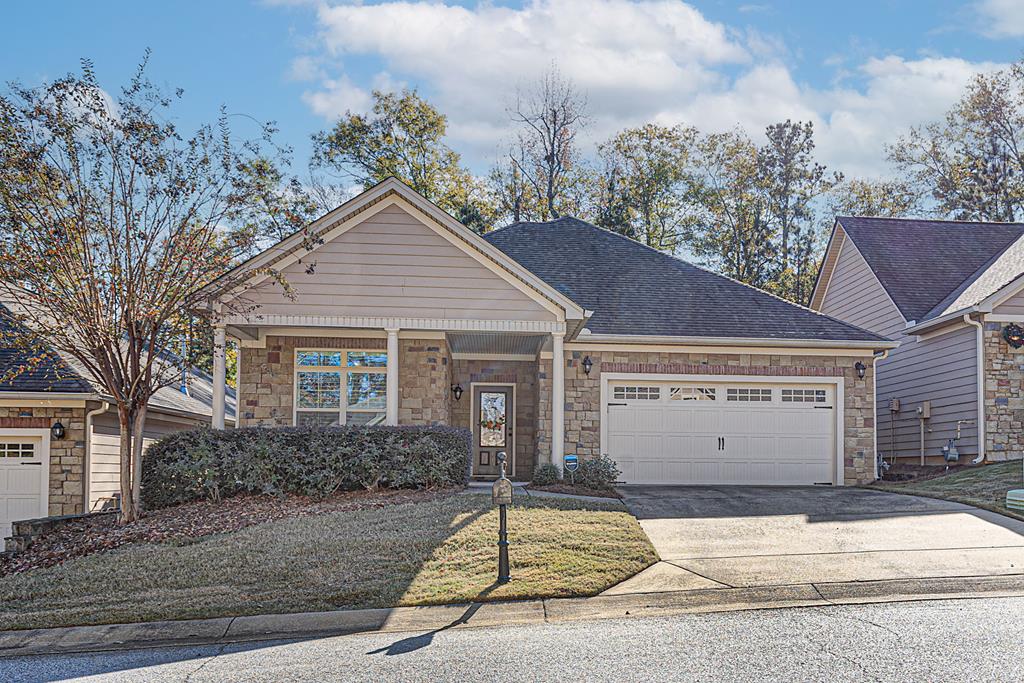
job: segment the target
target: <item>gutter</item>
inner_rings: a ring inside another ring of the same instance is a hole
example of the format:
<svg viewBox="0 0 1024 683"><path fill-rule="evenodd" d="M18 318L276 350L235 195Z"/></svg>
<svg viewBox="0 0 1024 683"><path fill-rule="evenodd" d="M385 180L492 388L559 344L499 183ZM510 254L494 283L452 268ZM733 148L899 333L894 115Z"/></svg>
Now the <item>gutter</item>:
<svg viewBox="0 0 1024 683"><path fill-rule="evenodd" d="M966 321L968 316L976 314L985 314L992 313L992 307L987 305L982 305L978 304L919 323L913 321L907 324L904 333L910 335L920 335L934 328L940 327L944 324L962 319Z"/></svg>
<svg viewBox="0 0 1024 683"><path fill-rule="evenodd" d="M977 328L976 343L976 350L977 418L978 456L971 464L978 465L986 459L986 431L985 404L985 371L984 348L984 326L982 322L974 320L969 313L965 313L962 320L967 324Z"/></svg>
<svg viewBox="0 0 1024 683"><path fill-rule="evenodd" d="M668 336L640 335L596 334L584 332L580 333L574 341L578 343L608 343L725 346L754 346L796 348L831 348L885 350L898 347L900 343L887 340L870 341L856 340L830 340L733 337Z"/></svg>
<svg viewBox="0 0 1024 683"><path fill-rule="evenodd" d="M93 418L98 415L105 413L110 409L110 403L107 401L103 401L102 405L98 408L87 412L85 416L84 462L82 475L83 489L83 505L82 510L86 513L90 512L89 503L90 488L92 431Z"/></svg>
<svg viewBox="0 0 1024 683"><path fill-rule="evenodd" d="M879 466L878 437L877 375L877 366L878 362L887 358L890 352L889 348L874 354L872 366L872 392L874 408L874 426L873 430L874 460L874 480L880 479Z"/></svg>

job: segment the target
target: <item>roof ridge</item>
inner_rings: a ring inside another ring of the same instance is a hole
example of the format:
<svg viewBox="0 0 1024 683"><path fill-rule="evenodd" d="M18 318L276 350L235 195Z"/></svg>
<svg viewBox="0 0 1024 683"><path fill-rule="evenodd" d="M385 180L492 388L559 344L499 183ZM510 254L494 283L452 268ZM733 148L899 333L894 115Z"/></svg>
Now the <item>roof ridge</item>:
<svg viewBox="0 0 1024 683"><path fill-rule="evenodd" d="M894 217L854 215L836 215L835 220L839 220L845 218L852 218L864 220L881 221L892 221L926 223L954 223L968 225L996 225L1019 226L1024 230L1024 221L993 221L989 220L979 221L962 220L943 218L928 218Z"/></svg>
<svg viewBox="0 0 1024 683"><path fill-rule="evenodd" d="M570 218L589 228L614 236L631 244L639 246L660 256L681 264L698 269L713 276L719 277L747 288L755 292L766 295L784 303L845 326L884 339L884 336L815 310L801 304L796 303L775 294L715 271L707 267L687 261L676 255L664 252L622 234L577 218L568 216L560 218Z"/></svg>

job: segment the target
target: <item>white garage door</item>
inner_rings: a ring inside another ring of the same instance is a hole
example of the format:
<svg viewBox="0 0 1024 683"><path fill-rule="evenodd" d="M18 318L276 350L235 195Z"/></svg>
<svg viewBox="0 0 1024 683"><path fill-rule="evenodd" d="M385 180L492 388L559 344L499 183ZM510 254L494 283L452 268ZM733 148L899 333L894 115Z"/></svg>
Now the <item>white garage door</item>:
<svg viewBox="0 0 1024 683"><path fill-rule="evenodd" d="M633 484L829 484L835 482L835 385L710 383L629 380L609 382L605 409L607 453L617 462L625 482Z"/></svg>
<svg viewBox="0 0 1024 683"><path fill-rule="evenodd" d="M2 549L2 539L10 535L12 522L47 516L47 490L49 459L44 451L43 436L14 430L0 432L0 549Z"/></svg>

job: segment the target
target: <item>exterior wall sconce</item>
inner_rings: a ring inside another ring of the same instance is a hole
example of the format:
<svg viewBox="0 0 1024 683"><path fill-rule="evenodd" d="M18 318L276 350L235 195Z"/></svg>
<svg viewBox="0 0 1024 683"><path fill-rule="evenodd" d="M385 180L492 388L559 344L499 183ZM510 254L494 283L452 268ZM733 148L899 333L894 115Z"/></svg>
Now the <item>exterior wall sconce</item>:
<svg viewBox="0 0 1024 683"><path fill-rule="evenodd" d="M593 362L589 356L585 356L582 361L582 365L585 375L589 375L593 366Z"/></svg>
<svg viewBox="0 0 1024 683"><path fill-rule="evenodd" d="M50 429L51 435L54 440L59 440L63 439L66 433L65 428L59 420L53 424Z"/></svg>
<svg viewBox="0 0 1024 683"><path fill-rule="evenodd" d="M855 369L857 373L858 379L864 379L866 372L866 365L859 361L855 365Z"/></svg>
<svg viewBox="0 0 1024 683"><path fill-rule="evenodd" d="M451 387L451 391L456 401L459 401L464 391L460 384L453 384Z"/></svg>

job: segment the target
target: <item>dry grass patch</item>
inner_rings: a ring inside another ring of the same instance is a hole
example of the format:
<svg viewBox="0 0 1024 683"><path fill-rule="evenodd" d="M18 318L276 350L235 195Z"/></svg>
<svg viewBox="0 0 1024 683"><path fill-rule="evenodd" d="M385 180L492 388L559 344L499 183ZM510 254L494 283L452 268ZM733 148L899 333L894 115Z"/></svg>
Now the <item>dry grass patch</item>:
<svg viewBox="0 0 1024 683"><path fill-rule="evenodd" d="M487 496L453 495L425 502L288 519L174 544L136 544L72 560L60 565L0 578L0 628L9 629L239 615L539 597L593 595L651 565L658 557L637 522L617 503L595 503L564 499L519 499L509 515L513 582L495 589L497 515Z"/></svg>
<svg viewBox="0 0 1024 683"><path fill-rule="evenodd" d="M959 470L944 476L900 483L892 482L875 482L870 488L894 492L948 500L962 503L993 511L1012 517L1024 520L1024 514L1006 508L1005 499L1007 491L1024 487L1022 483L1022 464L1019 460Z"/></svg>

